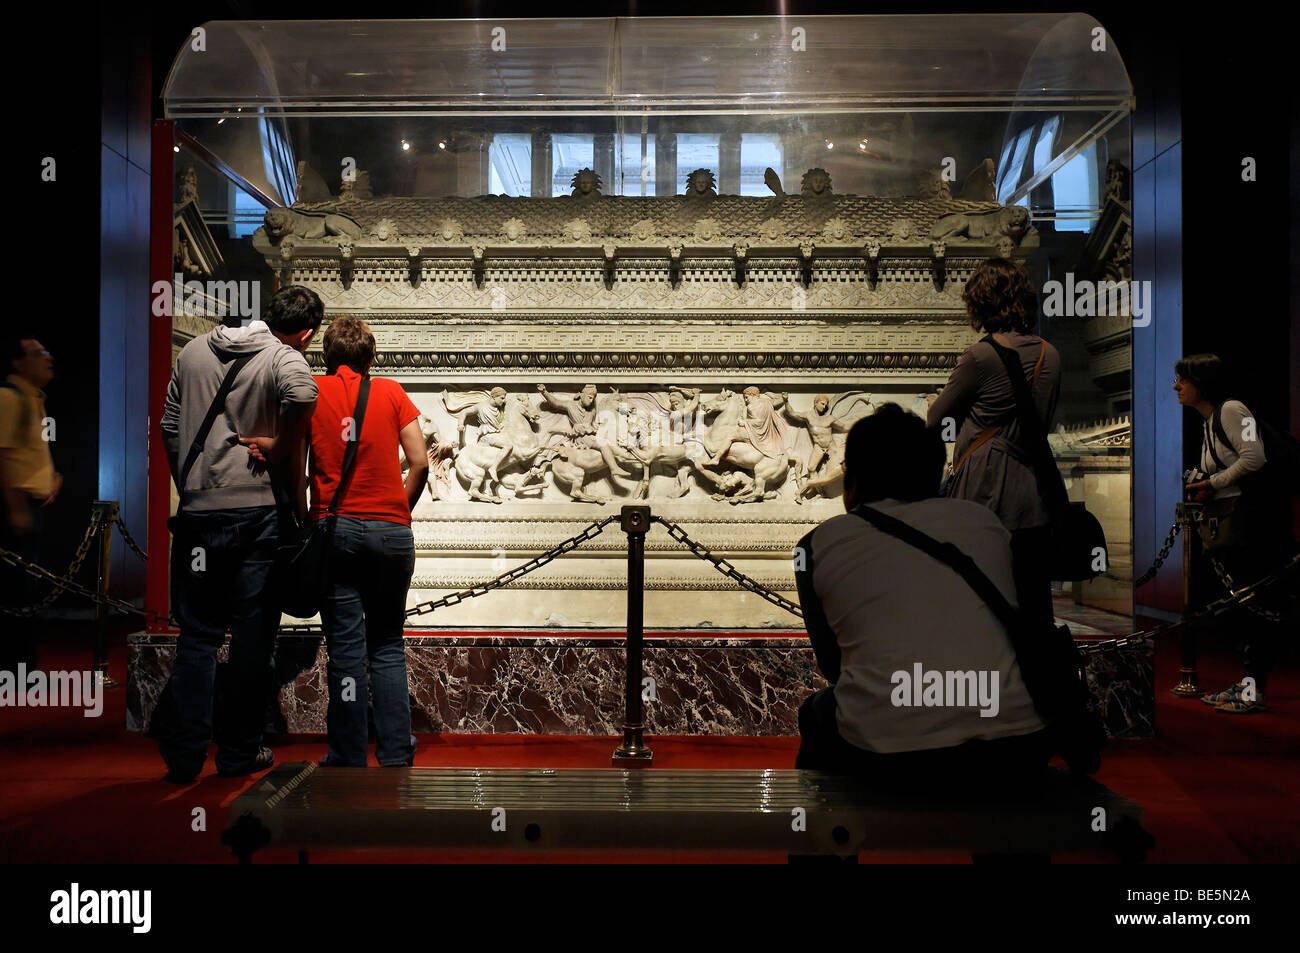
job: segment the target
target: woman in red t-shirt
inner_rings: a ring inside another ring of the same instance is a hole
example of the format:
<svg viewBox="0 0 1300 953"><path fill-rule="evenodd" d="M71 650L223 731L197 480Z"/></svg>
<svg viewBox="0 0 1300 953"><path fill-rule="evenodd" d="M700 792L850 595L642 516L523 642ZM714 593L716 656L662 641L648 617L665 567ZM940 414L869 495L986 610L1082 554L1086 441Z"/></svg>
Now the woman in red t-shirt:
<svg viewBox="0 0 1300 953"><path fill-rule="evenodd" d="M372 378L359 432L356 423L358 395L375 357L375 337L360 318L340 315L326 329L323 346L328 375L316 378L318 397L309 432L311 517L320 520L330 506L339 487L347 441L358 440L354 469L339 504L330 565L332 588L321 611L328 652L328 753L321 765L360 766L367 765L367 657L377 737L375 755L382 766L403 766L412 764L416 740L410 730L409 696L403 634L407 593L416 560L410 515L424 487L428 469L427 452L418 422L419 411L396 381ZM410 465L403 482L398 452L399 444Z"/></svg>

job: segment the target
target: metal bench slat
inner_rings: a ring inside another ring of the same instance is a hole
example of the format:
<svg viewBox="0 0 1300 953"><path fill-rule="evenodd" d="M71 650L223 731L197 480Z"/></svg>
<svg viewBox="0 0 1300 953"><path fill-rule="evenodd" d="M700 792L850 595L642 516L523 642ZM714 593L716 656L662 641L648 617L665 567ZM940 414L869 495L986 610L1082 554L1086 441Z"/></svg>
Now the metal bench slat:
<svg viewBox="0 0 1300 953"><path fill-rule="evenodd" d="M1065 849L1104 852L1112 849L1107 837L1092 831L1092 809L1105 807L1109 827L1121 821L1141 825L1141 808L1095 782L1069 783L1056 777L1045 797L992 798L976 802L882 794L841 776L794 770L608 770L452 768L319 768L308 763L279 766L234 802L232 821L249 815L268 831L272 843L296 847L402 847L560 850L717 849L849 854L864 850L968 850L972 852L1027 852ZM493 830L493 811L504 807L506 830ZM806 830L794 830L794 808L804 808Z"/></svg>

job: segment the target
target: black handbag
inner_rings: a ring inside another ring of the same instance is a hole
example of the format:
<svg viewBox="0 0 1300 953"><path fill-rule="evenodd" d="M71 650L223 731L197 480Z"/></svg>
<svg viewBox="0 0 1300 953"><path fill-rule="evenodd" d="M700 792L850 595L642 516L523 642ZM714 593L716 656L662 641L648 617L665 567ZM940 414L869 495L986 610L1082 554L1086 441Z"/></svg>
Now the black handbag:
<svg viewBox="0 0 1300 953"><path fill-rule="evenodd" d="M1243 490L1243 496L1231 497L1221 500L1211 500L1204 504L1202 519L1196 523L1196 530L1201 542L1202 552L1208 555L1217 555L1227 551L1244 549L1248 544L1250 535L1249 510Z"/></svg>
<svg viewBox="0 0 1300 953"><path fill-rule="evenodd" d="M1045 428L1034 407L1019 359L1014 351L999 345L990 334L983 339L992 346L1004 363L1014 391L1021 431L1032 460L1041 496L1048 509L1051 539L1047 577L1056 581L1076 581L1093 579L1108 568L1108 555L1104 532L1099 522L1083 503L1071 501L1049 445Z"/></svg>
<svg viewBox="0 0 1300 953"><path fill-rule="evenodd" d="M321 519L297 524L291 501L282 500L280 507L283 530L274 570L274 582L282 611L296 618L310 618L321 610L330 589L330 564L335 526L339 507L353 475L371 381L368 376L362 379L353 418L355 422L351 439L347 441L339 482L330 504Z"/></svg>
<svg viewBox="0 0 1300 953"><path fill-rule="evenodd" d="M1053 753L1062 757L1074 773L1093 774L1100 768L1100 752L1107 742L1105 728L1093 705L1086 679L1084 661L1066 625L1034 624L1008 602L996 585L980 570L974 560L952 543L940 542L903 521L862 504L851 511L880 530L923 551L956 571L994 612L1008 631L1024 683L1037 712L1045 724Z"/></svg>

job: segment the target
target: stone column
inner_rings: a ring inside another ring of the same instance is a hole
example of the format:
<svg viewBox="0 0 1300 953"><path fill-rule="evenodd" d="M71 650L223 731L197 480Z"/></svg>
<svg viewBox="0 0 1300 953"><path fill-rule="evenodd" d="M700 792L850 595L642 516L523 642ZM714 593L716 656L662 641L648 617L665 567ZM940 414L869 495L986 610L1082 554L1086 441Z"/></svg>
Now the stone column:
<svg viewBox="0 0 1300 953"><path fill-rule="evenodd" d="M741 177L741 134L737 132L722 133L719 142L719 165L717 183L718 194L740 195Z"/></svg>
<svg viewBox="0 0 1300 953"><path fill-rule="evenodd" d="M610 133L600 133L593 136L593 169L599 175L601 182L601 190L603 195L612 195L619 194L615 177L615 163L614 159L615 143L615 136Z"/></svg>
<svg viewBox="0 0 1300 953"><path fill-rule="evenodd" d="M655 195L662 196L681 194L684 190L683 184L678 175L676 133L660 131L655 133Z"/></svg>
<svg viewBox="0 0 1300 953"><path fill-rule="evenodd" d="M552 180L554 172L552 136L546 132L533 132L531 138L531 184L530 193L532 197L548 198L552 196Z"/></svg>

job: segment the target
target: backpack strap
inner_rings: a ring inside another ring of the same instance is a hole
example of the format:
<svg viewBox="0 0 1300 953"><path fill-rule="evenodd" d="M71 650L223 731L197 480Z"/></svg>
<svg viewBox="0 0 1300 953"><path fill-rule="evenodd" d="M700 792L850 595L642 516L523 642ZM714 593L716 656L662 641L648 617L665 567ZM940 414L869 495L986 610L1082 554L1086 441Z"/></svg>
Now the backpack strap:
<svg viewBox="0 0 1300 953"><path fill-rule="evenodd" d="M177 491L183 496L185 484L189 473L199 456L217 416L223 410L225 402L239 373L254 355L248 354L237 358L227 371L216 394L213 399L189 449L187 456L179 472Z"/></svg>
<svg viewBox="0 0 1300 953"><path fill-rule="evenodd" d="M1225 446L1237 452L1235 445L1229 440L1222 422L1222 403L1215 405L1211 417L1211 433ZM1214 448L1214 439L1207 433L1206 446L1212 458L1220 471L1227 469L1227 465L1219 457Z"/></svg>
<svg viewBox="0 0 1300 953"><path fill-rule="evenodd" d="M1033 461L1043 499L1055 519L1068 503L1068 494L1048 442L1046 430L1032 402L1032 397L1016 352L1000 345L989 334L984 340L993 347L1003 362L1015 393L1017 416ZM1043 340L1039 361L1040 368L1047 346Z"/></svg>
<svg viewBox="0 0 1300 953"><path fill-rule="evenodd" d="M1022 636L1027 626L1021 612L1014 607L971 557L950 542L940 542L905 522L866 505L859 505L850 512L870 523L881 531L919 549L948 566L959 574L1007 628L1018 654Z"/></svg>
<svg viewBox="0 0 1300 953"><path fill-rule="evenodd" d="M952 468L952 472L954 476L959 472L969 456L980 446L992 438L1002 429L1002 425L986 428L967 448ZM1046 341L1044 340L1040 349L1039 356L1035 365L1032 379L1031 390L1036 390L1046 352ZM983 339L994 346L996 354L997 346L990 336Z"/></svg>
<svg viewBox="0 0 1300 953"><path fill-rule="evenodd" d="M360 437L372 379L368 375L362 378L353 417L355 422L352 439L347 442L339 483L326 513L330 517L336 516L343 497L350 483L355 467Z"/></svg>

